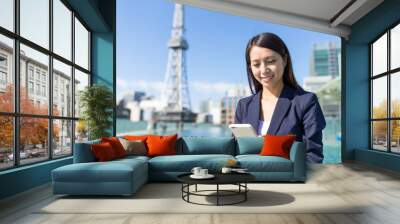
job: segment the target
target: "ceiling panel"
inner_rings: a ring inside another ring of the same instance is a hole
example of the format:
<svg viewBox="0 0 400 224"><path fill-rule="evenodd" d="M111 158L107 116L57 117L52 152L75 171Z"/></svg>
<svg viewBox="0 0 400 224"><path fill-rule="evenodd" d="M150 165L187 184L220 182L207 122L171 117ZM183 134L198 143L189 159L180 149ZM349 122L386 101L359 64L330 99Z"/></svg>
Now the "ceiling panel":
<svg viewBox="0 0 400 224"><path fill-rule="evenodd" d="M177 3L186 4L205 9L246 17L253 19L265 21L313 31L331 34L347 38L350 34L351 30L351 25L358 21L363 16L380 4L384 0L173 0Z"/></svg>
<svg viewBox="0 0 400 224"><path fill-rule="evenodd" d="M276 10L290 13L309 17L321 19L328 21L337 13L351 1L349 0L222 0L228 2L233 2L246 5L250 5L263 8Z"/></svg>

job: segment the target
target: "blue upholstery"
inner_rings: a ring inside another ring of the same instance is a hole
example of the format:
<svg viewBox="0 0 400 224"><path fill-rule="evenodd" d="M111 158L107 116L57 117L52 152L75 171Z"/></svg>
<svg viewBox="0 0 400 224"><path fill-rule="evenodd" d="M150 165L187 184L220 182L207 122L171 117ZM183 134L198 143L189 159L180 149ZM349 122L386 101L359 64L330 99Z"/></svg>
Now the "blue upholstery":
<svg viewBox="0 0 400 224"><path fill-rule="evenodd" d="M263 156L251 154L248 155L240 155L236 156L237 161L238 160L240 167L249 169L247 170L251 172L253 171L258 172L292 172L293 170L293 163L289 160L282 157L272 156Z"/></svg>
<svg viewBox="0 0 400 224"><path fill-rule="evenodd" d="M93 140L95 141L91 141L82 143L76 143L74 148L74 152L73 163L95 162L96 160L91 150L91 144L97 144L101 142L98 140Z"/></svg>
<svg viewBox="0 0 400 224"><path fill-rule="evenodd" d="M237 138L237 142L236 155L253 154L258 154L260 153L264 143L264 138L262 137L239 137L241 138Z"/></svg>
<svg viewBox="0 0 400 224"><path fill-rule="evenodd" d="M290 152L290 160L280 157L258 155L263 144L263 138L239 138L236 142L234 138L199 137L184 137L177 140L177 155L161 156L150 158L146 156L130 156L107 162L96 162L89 145L100 142L96 141L75 144L74 159L74 164L60 167L52 171L54 194L87 195L130 195L134 193L148 181L175 181L178 175L189 172L194 167L199 166L208 169L212 172L217 172L231 159L237 159L241 167L246 168L256 177L256 181L306 181L306 155L304 143L294 142Z"/></svg>
<svg viewBox="0 0 400 224"><path fill-rule="evenodd" d="M110 162L87 163L73 164L67 165L57 169L53 170L53 180L62 182L64 181L81 182L97 182L100 180L106 182L119 182L130 181L131 176L133 170L138 163L135 161L137 163L125 164Z"/></svg>
<svg viewBox="0 0 400 224"><path fill-rule="evenodd" d="M292 146L291 148L290 155L290 159L293 163L293 179L297 181L305 181L306 179L307 162L306 161L306 150L305 145L303 142L299 142L295 141Z"/></svg>
<svg viewBox="0 0 400 224"><path fill-rule="evenodd" d="M282 157L270 156L261 156L256 154L238 155L236 157L241 167L248 168L249 172L255 175L257 181L306 181L306 156L305 145L304 143L295 141L292 146L290 152L290 160L286 159ZM249 153L251 149L255 149L257 143L252 144L248 141L252 138L239 139L238 142L238 148L243 147L238 150L247 150ZM290 178L288 178L288 173L290 173Z"/></svg>
<svg viewBox="0 0 400 224"><path fill-rule="evenodd" d="M53 185L53 193L56 194L84 195L94 195L98 194L105 195L129 195L135 193L148 179L148 163L144 160L136 159L124 160L119 160L104 162L76 163L60 167L52 171ZM81 186L79 187L70 187L72 186Z"/></svg>
<svg viewBox="0 0 400 224"><path fill-rule="evenodd" d="M178 154L192 155L201 154L220 154L235 155L235 143L234 138L228 137L182 137L178 143Z"/></svg>
<svg viewBox="0 0 400 224"><path fill-rule="evenodd" d="M209 169L210 172L218 172L226 164L229 159L236 159L230 155L215 155L183 155L165 156L161 156L155 157L149 160L149 174L150 180L154 181L158 181L159 179L171 181L170 176L174 177L176 181L176 176L180 174L191 172L192 167L201 167ZM170 172L178 174L174 175ZM153 177L157 176L157 178Z"/></svg>
<svg viewBox="0 0 400 224"><path fill-rule="evenodd" d="M139 160L145 162L149 162L147 161L151 158L146 156L145 156L129 155L131 156L126 156L126 157L111 161L114 162L128 162L128 163L132 161L133 159L135 160Z"/></svg>

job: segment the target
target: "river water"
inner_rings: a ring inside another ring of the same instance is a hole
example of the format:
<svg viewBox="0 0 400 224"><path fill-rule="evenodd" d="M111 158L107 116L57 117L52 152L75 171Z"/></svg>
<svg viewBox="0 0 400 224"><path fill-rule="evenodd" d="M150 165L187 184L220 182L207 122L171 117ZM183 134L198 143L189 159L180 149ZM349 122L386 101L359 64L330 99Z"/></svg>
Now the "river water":
<svg viewBox="0 0 400 224"><path fill-rule="evenodd" d="M223 125L201 124L185 123L182 130L178 131L178 129L175 124L171 123L159 125L157 126L156 130L148 129L148 123L145 121L133 122L129 120L125 119L117 119L117 135L134 134L140 135L143 134L148 134L169 135L173 134L178 133L179 136L211 136L215 137L232 136L230 129ZM340 124L340 120L327 119L327 125L323 132L324 154L324 163L341 163L341 157Z"/></svg>

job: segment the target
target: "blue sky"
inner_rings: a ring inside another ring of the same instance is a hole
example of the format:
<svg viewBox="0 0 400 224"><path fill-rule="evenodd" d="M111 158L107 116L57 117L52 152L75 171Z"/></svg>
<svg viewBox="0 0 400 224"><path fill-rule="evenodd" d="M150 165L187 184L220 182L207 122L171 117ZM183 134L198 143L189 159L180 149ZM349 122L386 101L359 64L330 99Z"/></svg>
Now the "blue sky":
<svg viewBox="0 0 400 224"><path fill-rule="evenodd" d="M247 41L252 37L263 32L273 32L280 36L285 42L291 54L295 74L298 81L302 83L304 77L309 75L309 64L313 43L332 41L340 44L340 37L270 23L203 9L185 6L185 37L189 44L189 48L187 52L187 72L192 104L195 110L200 100L209 99L217 99L223 96L227 90L238 84L247 85L244 54ZM125 93L137 90L145 90L150 95L158 96L165 75L168 53L167 42L171 34L172 21L174 6L172 1L159 0L145 1L117 0L117 99L121 98Z"/></svg>

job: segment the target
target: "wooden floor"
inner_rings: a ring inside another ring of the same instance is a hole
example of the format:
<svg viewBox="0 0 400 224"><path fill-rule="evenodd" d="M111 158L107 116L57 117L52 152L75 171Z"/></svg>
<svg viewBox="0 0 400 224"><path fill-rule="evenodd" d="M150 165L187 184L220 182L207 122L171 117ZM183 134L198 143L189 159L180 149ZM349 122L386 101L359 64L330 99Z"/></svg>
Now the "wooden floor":
<svg viewBox="0 0 400 224"><path fill-rule="evenodd" d="M306 224L319 223L359 223L400 224L400 174L391 172L357 163L347 163L339 165L315 165L310 167L308 179L308 183L316 183L335 193L346 201L353 202L351 201L363 202L368 205L360 213L352 214L233 214L113 214L39 214L33 213L34 210L47 202L54 200L54 196L52 196L50 186L46 185L2 201L0 201L0 223L27 223L31 224L68 223L85 223L126 224L130 223L147 224L166 223L175 224L183 223L214 224L227 223L232 224L243 223L250 224L267 223L271 224L276 223L302 223Z"/></svg>

